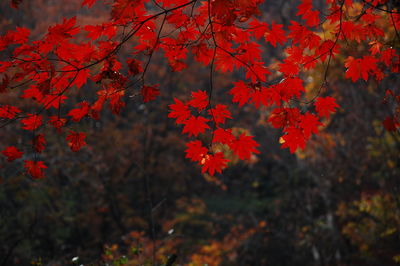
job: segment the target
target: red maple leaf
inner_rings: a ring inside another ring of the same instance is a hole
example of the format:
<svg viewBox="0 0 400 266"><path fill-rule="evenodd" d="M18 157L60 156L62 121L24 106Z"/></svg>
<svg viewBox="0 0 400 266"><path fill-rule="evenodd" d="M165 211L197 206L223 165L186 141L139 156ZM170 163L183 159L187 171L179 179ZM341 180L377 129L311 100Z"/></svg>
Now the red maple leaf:
<svg viewBox="0 0 400 266"><path fill-rule="evenodd" d="M302 5L301 3L298 7L298 11L296 15L301 15L302 17L302 19L306 20L306 24L311 27L317 26L319 23L320 22L319 17L319 12L316 10L313 11L312 8L312 0L302 0Z"/></svg>
<svg viewBox="0 0 400 266"><path fill-rule="evenodd" d="M90 75L89 69L84 69L79 71L73 83L78 89L82 87L87 81L87 80Z"/></svg>
<svg viewBox="0 0 400 266"><path fill-rule="evenodd" d="M48 31L48 36L47 41L54 44L58 44L62 42L68 38L72 38L74 34L75 36L80 30L80 28L75 26L76 22L76 17L73 17L69 19L64 19L62 24L58 24L49 28Z"/></svg>
<svg viewBox="0 0 400 266"><path fill-rule="evenodd" d="M261 104L268 106L270 102L268 95L269 93L267 88L259 86L260 85L253 85L252 91L251 94L251 102L256 106L254 107L259 108Z"/></svg>
<svg viewBox="0 0 400 266"><path fill-rule="evenodd" d="M192 99L190 100L188 104L193 107L198 109L198 111L201 111L205 109L208 105L208 96L206 92L200 90L196 92L192 92L191 95Z"/></svg>
<svg viewBox="0 0 400 266"><path fill-rule="evenodd" d="M235 86L230 90L229 94L233 95L232 101L233 103L237 102L238 103L240 107L247 103L251 97L252 89L245 84L244 81L240 80L240 81L234 83Z"/></svg>
<svg viewBox="0 0 400 266"><path fill-rule="evenodd" d="M291 153L294 153L297 149L298 148L304 149L305 145L305 138L302 130L298 128L294 127L289 127L285 129L286 134L282 136L282 148L289 148Z"/></svg>
<svg viewBox="0 0 400 266"><path fill-rule="evenodd" d="M271 26L271 30L267 29L267 30L264 36L266 41L270 42L273 47L276 47L276 43L278 43L281 45L285 42L286 42L287 39L285 35L285 31L281 28L284 26L280 24L276 24L273 22Z"/></svg>
<svg viewBox="0 0 400 266"><path fill-rule="evenodd" d="M399 122L396 118L388 116L389 117L386 117L382 123L383 123L384 128L388 131L395 131L400 127L400 123Z"/></svg>
<svg viewBox="0 0 400 266"><path fill-rule="evenodd" d="M300 98L301 94L301 93L305 91L303 84L303 80L297 77L287 77L275 86L276 91L277 90L283 101L288 102L294 97Z"/></svg>
<svg viewBox="0 0 400 266"><path fill-rule="evenodd" d="M46 108L44 109L48 109L52 107L56 109L58 109L61 103L62 104L63 104L67 98L65 95L52 95L48 94L38 101Z"/></svg>
<svg viewBox="0 0 400 266"><path fill-rule="evenodd" d="M33 146L35 151L39 153L41 153L45 148L45 146L46 142L43 134L39 134L33 138Z"/></svg>
<svg viewBox="0 0 400 266"><path fill-rule="evenodd" d="M85 138L86 137L85 133L81 132L78 132L70 131L66 138L67 142L68 140L68 145L72 151L76 152L80 150L82 146L84 146L86 145Z"/></svg>
<svg viewBox="0 0 400 266"><path fill-rule="evenodd" d="M28 114L29 117L27 118L21 119L21 121L20 121L23 125L23 129L32 131L35 130L42 125L42 116L40 115L32 114Z"/></svg>
<svg viewBox="0 0 400 266"><path fill-rule="evenodd" d="M259 144L255 141L254 141L252 136L246 136L245 133L244 133L239 136L239 138L235 140L229 145L230 147L236 155L238 155L241 160L248 159L250 159L252 153L260 154L259 153L259 151L255 148L259 146Z"/></svg>
<svg viewBox="0 0 400 266"><path fill-rule="evenodd" d="M107 36L109 40L110 39L115 36L117 28L117 27L110 23L104 23L100 25L88 25L84 27L85 31L87 31L87 37L93 39L91 40L95 40L97 39L101 36Z"/></svg>
<svg viewBox="0 0 400 266"><path fill-rule="evenodd" d="M329 118L330 114L330 113L334 113L336 108L339 108L339 106L336 102L335 98L328 96L326 97L319 97L314 104L317 112L320 117L324 117Z"/></svg>
<svg viewBox="0 0 400 266"><path fill-rule="evenodd" d="M16 10L22 2L24 0L11 0L11 7L15 8Z"/></svg>
<svg viewBox="0 0 400 266"><path fill-rule="evenodd" d="M204 65L207 66L211 61L213 57L213 49L209 48L206 44L202 43L201 43L198 45L193 46L192 51L192 52L195 56L196 61L200 62Z"/></svg>
<svg viewBox="0 0 400 266"><path fill-rule="evenodd" d="M168 115L169 118L175 118L177 124L182 124L190 117L191 113L187 104L185 104L181 101L178 99L174 98L175 104L173 104L169 105L170 111Z"/></svg>
<svg viewBox="0 0 400 266"><path fill-rule="evenodd" d="M182 133L188 133L190 138L190 136L198 136L199 133L204 133L205 130L211 128L205 123L209 120L201 116L195 117L196 116L191 116L189 119L183 122L184 126Z"/></svg>
<svg viewBox="0 0 400 266"><path fill-rule="evenodd" d="M301 116L299 125L303 130L303 131L305 138L309 138L310 137L312 133L317 134L318 132L318 126L322 125L322 124L319 120L319 118L315 115L307 112L307 113Z"/></svg>
<svg viewBox="0 0 400 266"><path fill-rule="evenodd" d="M216 108L211 108L208 112L213 118L214 122L217 124L223 124L225 123L225 119L232 119L231 114L227 108L227 106L226 105L218 104L214 107Z"/></svg>
<svg viewBox="0 0 400 266"><path fill-rule="evenodd" d="M271 114L268 120L268 122L270 122L274 128L283 128L296 125L299 120L301 113L300 115L300 110L297 108L275 108Z"/></svg>
<svg viewBox="0 0 400 266"><path fill-rule="evenodd" d="M88 114L90 108L88 102L85 101L77 104L81 108L76 108L69 111L68 116L70 116L72 117L72 121L77 122L78 122L84 117Z"/></svg>
<svg viewBox="0 0 400 266"><path fill-rule="evenodd" d="M259 39L264 36L266 36L266 32L268 31L268 24L264 22L260 22L256 19L254 18L248 25L252 27L248 29L253 34L255 38Z"/></svg>
<svg viewBox="0 0 400 266"><path fill-rule="evenodd" d="M20 44L25 44L28 40L28 38L30 34L30 30L26 28L22 27L16 27L16 30L11 32L11 36L10 36L13 41L14 45L15 43Z"/></svg>
<svg viewBox="0 0 400 266"><path fill-rule="evenodd" d="M266 66L265 67L263 62L253 62L250 67L247 68L246 74L246 78L251 80L254 83L261 82L265 82L266 80L266 75L271 74L271 73Z"/></svg>
<svg viewBox="0 0 400 266"><path fill-rule="evenodd" d="M65 124L67 120L65 118L61 118L58 116L50 116L49 119L48 123L52 125L57 131L59 133L61 133L61 129Z"/></svg>
<svg viewBox="0 0 400 266"><path fill-rule="evenodd" d="M37 179L44 178L44 174L43 169L46 169L47 167L44 163L43 161L39 161L25 160L24 163L25 161L24 167L32 177L32 178Z"/></svg>
<svg viewBox="0 0 400 266"><path fill-rule="evenodd" d="M299 64L295 62L293 62L289 60L285 60L285 62L280 64L279 65L279 71L283 73L286 76L293 76L298 74L300 69L299 68Z"/></svg>
<svg viewBox="0 0 400 266"><path fill-rule="evenodd" d="M139 73L143 72L143 68L140 61L136 59L128 59L127 61L129 74L134 75L138 74Z"/></svg>
<svg viewBox="0 0 400 266"><path fill-rule="evenodd" d="M232 72L235 66L236 66L237 70L239 68L241 64L233 55L235 53L231 48L224 49L225 50L219 49L216 50L215 63L216 69L221 71L222 72Z"/></svg>
<svg viewBox="0 0 400 266"><path fill-rule="evenodd" d="M319 58L322 62L325 61L328 56L331 56L333 59L336 53L337 55L339 52L339 48L340 48L339 44L331 40L326 40L316 49L314 57L316 58L320 57ZM308 62L312 62L309 60L305 61ZM313 59L314 62L317 62L315 61L317 60Z"/></svg>
<svg viewBox="0 0 400 266"><path fill-rule="evenodd" d="M24 99L27 98L31 98L39 102L43 99L44 96L43 95L41 91L35 86L31 86L30 88L24 90L22 95L20 97Z"/></svg>
<svg viewBox="0 0 400 266"><path fill-rule="evenodd" d="M221 173L224 168L226 167L229 160L224 158L223 152L219 152L213 155L206 155L202 160L200 163L203 165L202 169L202 173L208 172L211 176L214 176L215 172Z"/></svg>
<svg viewBox="0 0 400 266"><path fill-rule="evenodd" d="M202 141L196 140L194 141L192 141L186 144L187 149L185 150L186 154L185 158L191 159L192 161L196 161L200 162L208 152L208 149L203 146L201 142Z"/></svg>
<svg viewBox="0 0 400 266"><path fill-rule="evenodd" d="M232 135L232 130L230 129L217 128L213 133L213 138L212 142L214 143L217 142L230 145L230 144L237 139Z"/></svg>
<svg viewBox="0 0 400 266"><path fill-rule="evenodd" d="M82 5L83 6L87 5L89 8L93 6L97 0L83 0Z"/></svg>
<svg viewBox="0 0 400 266"><path fill-rule="evenodd" d="M10 162L11 162L17 159L22 157L23 153L24 152L19 151L15 146L10 146L6 148L2 151L2 154L7 157L7 161Z"/></svg>
<svg viewBox="0 0 400 266"><path fill-rule="evenodd" d="M156 97L160 95L160 92L158 88L156 87L159 85L154 85L156 86L143 86L141 90L141 93L143 98L143 102L146 103L155 99L156 99Z"/></svg>
<svg viewBox="0 0 400 266"><path fill-rule="evenodd" d="M18 108L13 106L7 105L2 105L4 106L0 106L0 118L2 118L13 119L16 115L17 114L21 112L22 111Z"/></svg>
<svg viewBox="0 0 400 266"><path fill-rule="evenodd" d="M345 61L345 66L348 68L345 75L346 78L351 78L353 82L357 81L358 79L363 78L366 82L368 79L368 74L377 69L376 62L377 64L377 59L371 56L364 56L363 58L357 59L356 59L351 56L349 56Z"/></svg>

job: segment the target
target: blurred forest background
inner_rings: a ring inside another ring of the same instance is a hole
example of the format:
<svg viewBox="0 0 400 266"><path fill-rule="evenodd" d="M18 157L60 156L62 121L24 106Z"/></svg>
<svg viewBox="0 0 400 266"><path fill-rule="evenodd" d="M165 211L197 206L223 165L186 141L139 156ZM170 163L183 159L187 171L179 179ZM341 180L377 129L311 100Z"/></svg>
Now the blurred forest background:
<svg viewBox="0 0 400 266"><path fill-rule="evenodd" d="M116 117L106 110L99 121L88 120L79 124L79 130L87 133L89 145L77 153L70 152L61 136L47 133L48 149L44 156L49 166L44 180L32 180L21 173L22 164L6 165L4 157L0 159L0 265L125 265L162 265L176 257L176 265L394 265L400 262L400 156L400 137L398 133L385 131L381 122L391 111L392 104L382 104L386 88L398 90L399 76L390 76L381 83L359 81L355 83L344 79L343 57L338 56L332 63L328 76L329 88L325 93L336 98L341 108L304 150L293 154L280 148L278 131L267 125L268 111L251 107L232 108L236 130L248 130L260 144L260 154L245 163L236 161L221 175L214 177L200 174L200 169L184 157L184 138L172 119L167 118L168 105L177 97L183 99L190 91L208 87L209 69L194 62L182 73L172 73L162 55L158 53L153 57L148 74L151 79L160 84L161 96L146 105L134 92L127 100L127 107ZM90 10L80 8L81 0L25 0L19 10L11 9L8 1L0 1L0 33L19 25L31 28L33 37L45 34L49 25L76 14L80 25L106 21L110 12L100 2ZM267 1L261 7L263 21L287 24L295 18L297 1ZM235 73L230 75L217 73L215 81L215 98L228 105L232 98L225 93L243 74ZM18 124L0 130L1 148L8 143L21 143ZM313 95L317 92L324 70L323 65L303 78L308 82L307 93ZM265 57L269 63L282 58L283 47L263 46ZM89 86L76 93L76 102L93 97ZM361 53L369 48L350 44L348 54ZM133 51L129 42L120 53L121 58Z"/></svg>

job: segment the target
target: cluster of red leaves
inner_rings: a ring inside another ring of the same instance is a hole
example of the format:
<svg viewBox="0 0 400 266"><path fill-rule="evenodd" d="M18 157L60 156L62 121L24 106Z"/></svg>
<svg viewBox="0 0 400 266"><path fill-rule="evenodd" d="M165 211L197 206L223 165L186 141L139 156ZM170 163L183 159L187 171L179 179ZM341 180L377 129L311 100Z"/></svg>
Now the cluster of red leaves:
<svg viewBox="0 0 400 266"><path fill-rule="evenodd" d="M182 133L186 133L190 136L198 137L199 134L203 134L208 130L212 131L212 144L219 144L226 145L242 160L250 159L252 153L259 153L256 147L260 146L252 139L252 136L247 136L243 134L236 138L232 133L232 129L223 128L226 119L232 119L231 113L226 105L218 104L213 108L209 108L209 100L206 91L192 92L191 98L188 102L183 102L175 98L175 103L170 105L170 112L168 117L176 119L176 123L183 125ZM186 156L189 159L202 165L202 173L208 172L212 176L216 172L220 173L226 167L229 160L225 158L223 152L215 150L211 144L207 149L200 140L194 140L187 143ZM209 124L211 123L214 125L212 130Z"/></svg>
<svg viewBox="0 0 400 266"><path fill-rule="evenodd" d="M158 0L152 2L161 12L157 12L147 0L115 0L111 1L83 0L82 7L89 8L98 2L111 6L111 19L100 24L79 26L76 17L65 19L60 23L49 27L47 34L39 40L29 41L30 30L18 27L0 37L0 51L11 50L10 60L0 62L2 77L0 84L0 94L18 90L20 98L35 105L34 111L7 104L0 106L0 118L6 122L20 121L22 129L33 132L32 147L37 154L45 150L46 140L41 130L49 124L59 134L65 134L67 144L73 152L85 145L85 133L65 129L85 118L98 120L106 103L114 114L119 114L125 106L126 90L136 90L145 103L153 100L160 94L159 85L145 85L145 74L154 51L162 51L173 71L184 71L189 53L200 63L220 72L244 71L246 81L236 81L228 94L233 95L232 102L242 106L249 103L258 108L265 108L270 111L269 121L273 127L282 129L281 146L294 152L299 148L304 148L309 138L318 132L318 126L339 108L333 97L321 97L321 89L310 103L300 104L305 91L302 73L314 68L319 62L328 65L340 51L339 42L367 42L370 47L369 53L348 57L344 65L347 69L345 77L353 82L373 78L379 82L389 73L399 73L400 59L396 50L384 43L385 33L380 25L385 22L396 30L400 28L400 15L396 12L381 12L386 0L366 1L358 16L351 16L345 13L353 7L353 0L339 1L327 0L326 16L314 8L311 0L302 0L298 7L299 22L291 21L287 29L281 24L262 22L255 17L261 14L258 7L262 0L244 0L240 1L222 0ZM182 133L194 138L209 133L212 137L211 143L205 145L198 139L187 143L186 157L202 165L202 171L213 175L227 166L228 161L222 152L213 150L213 142L225 145L242 160L248 160L258 145L251 137L246 135L234 136L229 128L224 128L225 120L232 118L227 106L222 104L210 105L206 91L196 91L188 102L175 101L168 116L176 119L176 123L183 125ZM67 104L72 91L81 89L91 81L99 85L93 102L81 102L68 111ZM276 65L267 66L262 57L263 49L284 45L286 57ZM28 161L24 162L27 172L34 178L43 178L44 161ZM122 62L117 58L117 52L127 41L135 41L135 46L131 57ZM23 153L13 146L4 149L3 153L9 161L23 157ZM389 130L396 130L399 126L398 117L385 118L384 126ZM331 31L321 35L321 21L329 25ZM168 34L161 34L166 24L178 30ZM16 8L24 2L12 0L11 4ZM77 36L86 35L86 39L78 41ZM156 23L158 17L163 19L161 24ZM147 56L147 63L140 60Z"/></svg>

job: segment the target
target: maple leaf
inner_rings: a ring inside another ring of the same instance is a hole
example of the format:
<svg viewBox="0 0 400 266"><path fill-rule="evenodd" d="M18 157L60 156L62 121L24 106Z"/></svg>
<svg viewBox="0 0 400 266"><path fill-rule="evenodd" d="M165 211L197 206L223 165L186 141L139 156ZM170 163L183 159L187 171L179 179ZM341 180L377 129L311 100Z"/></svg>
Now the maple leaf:
<svg viewBox="0 0 400 266"><path fill-rule="evenodd" d="M87 5L89 8L93 6L96 2L98 0L83 0L82 5L83 6Z"/></svg>
<svg viewBox="0 0 400 266"><path fill-rule="evenodd" d="M299 125L303 130L303 131L305 138L309 138L310 137L312 133L317 134L318 132L318 126L322 125L322 123L320 122L318 117L308 112L307 113L301 116Z"/></svg>
<svg viewBox="0 0 400 266"><path fill-rule="evenodd" d="M6 92L10 82L10 80L7 74L5 74L5 76L3 78L2 82L0 84L0 93L4 93Z"/></svg>
<svg viewBox="0 0 400 266"><path fill-rule="evenodd" d="M368 79L368 74L372 71L378 70L377 69L377 65L376 67L377 60L371 56L364 56L364 57L360 59L356 59L351 56L349 56L345 61L345 66L348 68L345 75L346 78L351 78L353 82L357 81L359 78L363 78L366 82Z"/></svg>
<svg viewBox="0 0 400 266"><path fill-rule="evenodd" d="M191 113L187 104L185 104L178 99L174 98L175 104L168 105L171 110L168 115L169 118L175 118L177 124L182 124L190 117Z"/></svg>
<svg viewBox="0 0 400 266"><path fill-rule="evenodd" d="M278 90L282 100L288 102L294 97L300 98L302 92L306 91L305 90L303 86L303 80L297 77L287 77L277 84L275 88Z"/></svg>
<svg viewBox="0 0 400 266"><path fill-rule="evenodd" d="M240 65L240 62L233 56L234 52L233 50L223 48L226 50L219 49L218 48L216 52L215 61L216 69L221 71L222 72L232 72L235 66L236 66L237 69Z"/></svg>
<svg viewBox="0 0 400 266"><path fill-rule="evenodd" d="M179 60L172 59L174 60L169 60L169 64L172 69L172 71L177 72L179 72L186 68L187 68L187 66L183 61Z"/></svg>
<svg viewBox="0 0 400 266"><path fill-rule="evenodd" d="M208 96L206 92L200 90L196 92L192 92L191 95L192 99L187 103L191 106L198 109L199 112L205 109L208 105Z"/></svg>
<svg viewBox="0 0 400 266"><path fill-rule="evenodd" d="M77 122L78 122L84 117L88 114L90 108L88 102L85 101L77 104L81 108L76 108L69 111L68 116L70 116L72 117L72 121Z"/></svg>
<svg viewBox="0 0 400 266"><path fill-rule="evenodd" d="M335 98L328 96L326 97L318 97L315 103L314 104L317 112L320 117L324 117L329 118L330 114L330 113L334 113L336 108L339 108L339 106L336 102Z"/></svg>
<svg viewBox="0 0 400 266"><path fill-rule="evenodd" d="M251 93L251 102L256 106L254 107L259 108L261 104L268 106L270 101L269 100L267 88L263 87L262 87L257 84L253 86L253 89Z"/></svg>
<svg viewBox="0 0 400 266"><path fill-rule="evenodd" d="M263 62L253 62L250 67L247 68L246 74L246 78L251 80L254 83L261 82L265 82L266 80L266 75L272 74L271 73L266 66L265 67Z"/></svg>
<svg viewBox="0 0 400 266"><path fill-rule="evenodd" d="M285 31L282 29L283 25L279 24L275 24L274 21L271 26L271 30L267 29L266 33L264 35L266 41L270 42L273 47L276 47L277 42L278 43L281 45L285 42L286 42L287 39L285 35Z"/></svg>
<svg viewBox="0 0 400 266"><path fill-rule="evenodd" d="M260 49L260 45L254 42L245 42L247 43L242 43L238 48L239 52L240 50L240 55L238 55L236 56L242 60L240 61L248 62L251 64L252 62L261 60L261 56L262 50Z"/></svg>
<svg viewBox="0 0 400 266"><path fill-rule="evenodd" d="M289 148L291 153L294 153L297 149L298 148L304 149L305 147L305 138L302 130L296 127L289 127L285 129L286 134L282 136L281 140L282 144L282 148Z"/></svg>
<svg viewBox="0 0 400 266"><path fill-rule="evenodd" d="M265 33L268 31L268 24L264 22L260 22L256 19L254 18L249 24L250 27L249 30L253 34L255 38L259 39L262 37L266 37L264 36L269 35ZM274 46L275 48L275 45Z"/></svg>
<svg viewBox="0 0 400 266"><path fill-rule="evenodd" d="M46 94L39 102L46 108L44 109L48 109L52 107L56 109L58 109L61 103L62 104L63 104L67 98L66 96L62 95L52 95Z"/></svg>
<svg viewBox="0 0 400 266"><path fill-rule="evenodd" d="M58 116L50 116L49 119L48 123L52 125L57 131L59 133L61 133L61 129L65 124L67 120L68 119L62 118L61 118Z"/></svg>
<svg viewBox="0 0 400 266"><path fill-rule="evenodd" d="M23 125L22 129L28 130L32 131L35 130L42 125L42 116L40 115L32 114L28 114L28 118L21 119L21 121L20 121Z"/></svg>
<svg viewBox="0 0 400 266"><path fill-rule="evenodd" d="M197 61L201 63L206 66L212 61L213 55L214 54L213 49L209 48L205 43L201 43L198 45L193 46L192 51L192 52L195 56L196 61Z"/></svg>
<svg viewBox="0 0 400 266"><path fill-rule="evenodd" d="M37 87L33 86L28 89L25 89L20 97L24 99L27 98L31 98L39 102L44 98L42 97L44 97L42 93Z"/></svg>
<svg viewBox="0 0 400 266"><path fill-rule="evenodd" d="M395 131L400 127L400 123L398 122L396 118L388 116L389 117L386 117L382 123L384 127L387 131Z"/></svg>
<svg viewBox="0 0 400 266"><path fill-rule="evenodd" d="M33 138L33 144L32 142L35 151L39 153L41 153L45 148L45 146L46 142L43 134L39 134Z"/></svg>
<svg viewBox="0 0 400 266"><path fill-rule="evenodd" d="M71 38L75 35L80 31L80 27L75 27L76 21L76 17L73 17L69 19L64 19L62 24L58 24L49 28L48 31L48 36L47 40L51 42L51 43L58 44L67 38Z"/></svg>
<svg viewBox="0 0 400 266"><path fill-rule="evenodd" d="M186 154L185 158L191 159L192 161L196 161L200 162L207 154L208 153L208 149L202 145L201 141L197 140L193 141L192 141L186 144L187 149L185 150Z"/></svg>
<svg viewBox="0 0 400 266"><path fill-rule="evenodd" d="M241 160L250 159L252 153L259 154L259 151L255 148L259 146L259 144L255 141L254 141L252 136L246 136L243 132L240 136L229 145L230 147L233 151Z"/></svg>
<svg viewBox="0 0 400 266"><path fill-rule="evenodd" d="M380 61L381 61L388 67L393 63L391 62L395 59L398 59L398 56L395 50L391 48L388 48L381 52L381 56Z"/></svg>
<svg viewBox="0 0 400 266"><path fill-rule="evenodd" d="M135 59L128 59L127 62L129 70L129 74L134 75L138 74L139 73L143 72L143 69L140 61Z"/></svg>
<svg viewBox="0 0 400 266"><path fill-rule="evenodd" d="M14 9L18 9L19 5L21 4L23 0L11 0L11 7L16 8Z"/></svg>
<svg viewBox="0 0 400 266"><path fill-rule="evenodd" d="M313 11L309 11L302 16L302 18L306 20L306 24L311 27L315 27L320 23L320 19L319 18L320 12L317 10L311 10Z"/></svg>
<svg viewBox="0 0 400 266"><path fill-rule="evenodd" d="M296 15L301 15L302 17L302 19L306 20L306 24L311 27L317 26L319 23L319 12L316 10L311 10L312 8L312 0L302 0L302 5L301 3L298 7L298 11Z"/></svg>
<svg viewBox="0 0 400 266"><path fill-rule="evenodd" d="M117 29L117 27L110 23L103 23L105 24L98 25L92 26L94 25L86 25L84 28L84 30L88 32L87 35L87 37L93 40L95 40L99 38L101 36L107 36L109 40L110 39L115 36Z"/></svg>
<svg viewBox="0 0 400 266"><path fill-rule="evenodd" d="M13 119L16 115L17 114L23 112L20 109L14 106L6 105L2 105L4 106L0 106L0 118L2 118Z"/></svg>
<svg viewBox="0 0 400 266"><path fill-rule="evenodd" d="M79 71L73 83L78 89L82 87L87 81L87 78L90 76L89 69L84 69Z"/></svg>
<svg viewBox="0 0 400 266"><path fill-rule="evenodd" d="M122 98L124 91L120 91L121 94L112 93L110 97L111 97L110 102L110 106L112 113L118 115L123 107L125 107L126 104L125 103L121 98Z"/></svg>
<svg viewBox="0 0 400 266"><path fill-rule="evenodd" d="M339 48L340 48L339 44L338 44L331 40L326 40L316 49L314 57L317 58L318 56L322 63L323 62L324 62L329 55L332 58L336 57L335 56L335 54L339 53ZM308 59L306 62L309 61ZM315 61L317 60L312 60Z"/></svg>
<svg viewBox="0 0 400 266"><path fill-rule="evenodd" d="M189 119L183 122L184 126L182 133L188 133L190 138L190 136L198 136L199 133L204 133L206 129L207 129L211 128L205 123L209 120L201 116L195 117L196 116L191 116Z"/></svg>
<svg viewBox="0 0 400 266"><path fill-rule="evenodd" d="M238 102L240 107L247 103L251 97L252 89L245 84L244 81L240 80L240 81L234 83L235 86L230 90L229 94L233 95L232 103L233 102L234 103Z"/></svg>
<svg viewBox="0 0 400 266"><path fill-rule="evenodd" d="M44 177L44 173L43 169L46 169L47 167L44 163L43 161L39 161L25 160L24 168L27 170L28 174L32 176L32 178L37 179L45 178Z"/></svg>
<svg viewBox="0 0 400 266"><path fill-rule="evenodd" d="M25 44L28 40L28 38L30 34L30 30L26 28L22 27L16 27L16 30L12 32L11 38L12 38L14 44ZM25 47L27 48L26 45Z"/></svg>
<svg viewBox="0 0 400 266"><path fill-rule="evenodd" d="M10 146L6 148L2 151L2 154L7 157L7 161L10 162L11 162L17 159L22 157L23 153L24 152L19 151L15 146Z"/></svg>
<svg viewBox="0 0 400 266"><path fill-rule="evenodd" d="M148 102L156 99L156 97L160 95L160 92L158 88L157 89L158 85L154 85L156 86L143 86L141 90L141 93L143 98L143 102L146 103Z"/></svg>
<svg viewBox="0 0 400 266"><path fill-rule="evenodd" d="M223 124L225 123L225 119L232 119L231 114L227 108L227 106L226 105L218 104L213 108L209 109L208 112L213 118L215 123L218 124Z"/></svg>
<svg viewBox="0 0 400 266"><path fill-rule="evenodd" d="M236 140L235 136L233 136L232 131L233 130L229 129L217 128L213 133L213 139L212 141L213 143L218 142L224 144L230 145L232 142Z"/></svg>
<svg viewBox="0 0 400 266"><path fill-rule="evenodd" d="M202 168L202 173L208 172L211 176L214 176L215 172L222 173L222 169L226 168L227 164L229 160L224 158L224 154L221 152L219 152L213 155L207 155L204 157L200 163L203 165Z"/></svg>
<svg viewBox="0 0 400 266"><path fill-rule="evenodd" d="M268 122L270 122L274 128L283 128L296 125L301 115L299 109L297 108L275 108L271 114L268 120Z"/></svg>
<svg viewBox="0 0 400 266"><path fill-rule="evenodd" d="M80 150L82 146L84 146L86 145L85 138L86 137L85 133L81 132L78 132L70 131L66 138L67 142L68 140L68 145L72 151L76 152Z"/></svg>
<svg viewBox="0 0 400 266"><path fill-rule="evenodd" d="M285 60L285 62L280 64L279 65L279 71L283 73L286 76L293 76L298 74L300 69L299 68L299 64L295 62L293 62L289 60Z"/></svg>

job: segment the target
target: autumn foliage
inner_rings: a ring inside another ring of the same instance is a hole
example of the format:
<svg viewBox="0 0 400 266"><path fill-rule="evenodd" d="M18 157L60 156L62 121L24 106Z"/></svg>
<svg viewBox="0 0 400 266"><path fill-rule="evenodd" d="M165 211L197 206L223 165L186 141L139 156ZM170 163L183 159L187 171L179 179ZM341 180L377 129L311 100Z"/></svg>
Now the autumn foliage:
<svg viewBox="0 0 400 266"><path fill-rule="evenodd" d="M343 76L353 82L379 82L389 75L400 72L400 56L391 44L391 38L384 29L390 27L397 37L400 26L400 16L396 8L389 9L386 0L348 1L326 0L326 11L315 9L311 0L299 1L296 16L287 28L272 21L259 20L261 0L168 1L120 0L109 1L83 0L81 8L90 9L95 3L109 5L110 17L98 25L83 25L74 17L67 18L55 25L49 25L48 30L41 38L32 39L28 28L17 27L0 37L0 50L10 56L0 62L2 77L0 92L4 95L11 94L18 95L20 104L15 106L5 102L0 106L1 128L19 122L24 132L32 135L31 148L12 143L2 151L10 162L31 153L42 153L46 146L46 136L43 132L44 127L54 127L54 134L64 134L67 146L75 153L86 145L86 134L73 129L82 119L100 120L103 108L108 108L117 116L125 106L127 97L142 95L136 99L145 103L155 100L163 91L163 84L153 84L146 76L153 54L161 52L173 72L184 72L187 67L188 58L192 57L210 70L208 87L193 88L189 98L184 95L170 104L168 117L175 119L176 123L188 137L186 157L200 165L203 173L221 173L229 164L230 160L220 147L226 147L241 160L249 160L252 155L260 152L256 140L244 133L234 135L227 121L233 119L230 109L235 107L213 101L213 95L222 89L214 86L213 79L217 72L237 72L242 74L240 80L234 80L225 95L241 108L248 104L268 110L269 114L267 121L274 127L282 130L281 145L292 153L304 148L311 137L319 132L333 114L340 109L336 99L329 95L329 82L326 78L332 62L338 57L344 57ZM322 63L324 67L324 79L313 96L305 96L306 73ZM92 83L96 85L95 100L78 102L74 108L68 109L68 102L74 91L85 90L87 85ZM35 155L35 160L24 160L25 171L34 178L42 178L47 164ZM280 61L270 62L263 57L263 49L274 49L279 46L284 49L285 55ZM383 124L387 130L398 131L400 115L396 112L384 118ZM367 53L345 54L345 45L366 43L370 48ZM122 59L117 56L122 46L133 44L130 57ZM399 96L387 88L387 95L399 101ZM11 1L12 7L17 8L24 1Z"/></svg>
<svg viewBox="0 0 400 266"><path fill-rule="evenodd" d="M9 0L0 2L0 93L0 232L0 265L7 265L223 265L394 265L400 262L399 246L400 210L400 134L400 68L400 4L392 0L259 1L255 0Z"/></svg>

